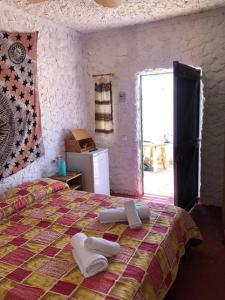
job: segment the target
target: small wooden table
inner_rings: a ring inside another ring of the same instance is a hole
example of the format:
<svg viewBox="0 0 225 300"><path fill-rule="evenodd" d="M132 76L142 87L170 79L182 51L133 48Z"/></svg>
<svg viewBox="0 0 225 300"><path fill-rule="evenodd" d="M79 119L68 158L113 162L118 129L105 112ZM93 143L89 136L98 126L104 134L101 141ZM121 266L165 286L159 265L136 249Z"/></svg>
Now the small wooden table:
<svg viewBox="0 0 225 300"><path fill-rule="evenodd" d="M156 144L152 143L143 143L143 146L144 158L147 158L149 163L151 163L153 167L153 172L157 172L158 170L158 161L160 161L162 165L164 170L166 170L168 166L168 160L166 157L166 147L167 143L160 143Z"/></svg>
<svg viewBox="0 0 225 300"><path fill-rule="evenodd" d="M77 190L82 190L82 173L81 173L77 171L68 171L66 175L67 176L62 176L56 175L49 177L55 180L58 180L67 183L69 185L70 189Z"/></svg>

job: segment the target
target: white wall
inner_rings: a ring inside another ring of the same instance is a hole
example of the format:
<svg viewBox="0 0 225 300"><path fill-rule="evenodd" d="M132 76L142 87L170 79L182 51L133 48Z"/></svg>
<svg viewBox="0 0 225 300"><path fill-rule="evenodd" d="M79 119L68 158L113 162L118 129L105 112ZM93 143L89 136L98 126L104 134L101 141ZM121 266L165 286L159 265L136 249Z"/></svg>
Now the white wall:
<svg viewBox="0 0 225 300"><path fill-rule="evenodd" d="M131 194L137 194L141 192L140 144L140 124L139 103L137 99L137 73L146 69L171 68L174 60L195 66L201 67L203 71L204 91L205 98L202 151L202 178L201 197L203 202L207 204L222 205L223 192L224 130L225 74L225 10L219 10L191 16L181 17L159 22L117 30L88 34L83 37L86 53L86 69L87 73L86 80L87 99L89 103L89 127L94 135L94 90L92 74L114 73L113 84L114 117L115 133L109 137L103 138L99 136L95 136L98 146L109 148L110 156L110 173L111 189L115 192ZM118 96L118 91L125 91L127 96L126 103L119 103Z"/></svg>
<svg viewBox="0 0 225 300"><path fill-rule="evenodd" d="M86 109L84 93L82 62L82 45L80 35L73 30L68 28L56 25L41 18L25 14L20 11L1 3L0 6L0 30L7 31L39 31L38 48L38 80L43 132L45 151L45 156L39 159L29 166L14 175L9 177L0 183L0 193L12 186L31 179L51 175L55 170L55 165L51 162L56 156L64 151L64 136L68 130L78 127L86 127Z"/></svg>

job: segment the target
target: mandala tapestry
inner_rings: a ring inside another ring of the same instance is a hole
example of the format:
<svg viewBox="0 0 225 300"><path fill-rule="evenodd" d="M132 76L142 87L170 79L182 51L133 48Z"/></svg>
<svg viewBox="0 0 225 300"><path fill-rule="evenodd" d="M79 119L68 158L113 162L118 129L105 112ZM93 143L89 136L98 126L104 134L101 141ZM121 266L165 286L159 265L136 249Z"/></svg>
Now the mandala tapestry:
<svg viewBox="0 0 225 300"><path fill-rule="evenodd" d="M42 155L44 151L43 146L41 131L40 109L39 105L37 85L37 32L29 33L14 33L0 32L0 181L24 168Z"/></svg>

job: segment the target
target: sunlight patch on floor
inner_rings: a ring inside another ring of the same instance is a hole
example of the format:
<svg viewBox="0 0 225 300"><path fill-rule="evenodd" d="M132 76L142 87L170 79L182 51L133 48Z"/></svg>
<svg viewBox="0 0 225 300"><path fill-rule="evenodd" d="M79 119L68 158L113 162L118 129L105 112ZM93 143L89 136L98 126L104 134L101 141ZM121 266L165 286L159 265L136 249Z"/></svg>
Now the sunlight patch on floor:
<svg viewBox="0 0 225 300"><path fill-rule="evenodd" d="M173 197L174 193L174 186L173 182L174 180L173 167L171 166L166 170L159 170L158 172L144 171L144 193L146 194L157 195Z"/></svg>

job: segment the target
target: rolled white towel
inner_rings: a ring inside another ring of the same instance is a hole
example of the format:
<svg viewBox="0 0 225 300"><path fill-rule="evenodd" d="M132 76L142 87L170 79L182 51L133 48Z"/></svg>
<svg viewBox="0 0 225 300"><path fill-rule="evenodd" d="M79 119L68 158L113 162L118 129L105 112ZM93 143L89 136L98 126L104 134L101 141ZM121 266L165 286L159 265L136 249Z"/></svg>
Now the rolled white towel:
<svg viewBox="0 0 225 300"><path fill-rule="evenodd" d="M128 220L126 215L125 208L123 207L121 208L112 208L106 209L100 212L99 215L99 221L102 223L106 223L121 222L126 221ZM144 204L145 205L136 205L136 208L139 216L141 220L148 219L150 218L150 210L148 206Z"/></svg>
<svg viewBox="0 0 225 300"><path fill-rule="evenodd" d="M132 229L137 229L141 227L142 225L142 223L137 211L134 201L135 200L130 200L126 202L125 201L124 206L125 210L128 220L129 227Z"/></svg>
<svg viewBox="0 0 225 300"><path fill-rule="evenodd" d="M106 240L107 239L96 237L88 237L84 242L85 247L90 250L94 250L98 253L104 256L109 257L113 256L118 254L120 250L120 246L118 243Z"/></svg>
<svg viewBox="0 0 225 300"><path fill-rule="evenodd" d="M87 236L83 233L78 233L73 236L71 240L71 244L73 248L72 252L73 256L79 267L81 272L84 276L86 278L90 277L98 273L107 269L108 263L107 259L104 256L91 251L84 246L84 243L87 238Z"/></svg>

